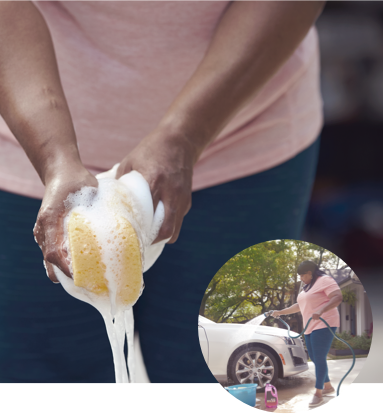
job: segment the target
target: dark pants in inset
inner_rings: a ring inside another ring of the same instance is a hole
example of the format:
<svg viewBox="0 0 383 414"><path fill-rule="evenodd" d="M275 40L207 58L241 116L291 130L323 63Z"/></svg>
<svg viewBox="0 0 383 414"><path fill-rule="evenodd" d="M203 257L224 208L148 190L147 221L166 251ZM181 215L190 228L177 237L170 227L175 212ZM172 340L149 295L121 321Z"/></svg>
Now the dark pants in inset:
<svg viewBox="0 0 383 414"><path fill-rule="evenodd" d="M307 348L310 358L314 362L315 368L316 382L315 389L324 389L324 383L330 381L328 374L327 355L330 349L334 337L330 330L327 327L322 329L314 330L311 334L305 335L305 339ZM331 330L335 333L337 327L332 327Z"/></svg>

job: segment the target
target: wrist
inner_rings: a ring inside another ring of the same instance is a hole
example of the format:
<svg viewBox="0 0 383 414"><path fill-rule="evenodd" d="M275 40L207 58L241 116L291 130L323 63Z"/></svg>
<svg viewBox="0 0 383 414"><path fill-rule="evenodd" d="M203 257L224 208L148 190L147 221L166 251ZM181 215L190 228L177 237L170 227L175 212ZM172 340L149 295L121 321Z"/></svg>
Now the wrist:
<svg viewBox="0 0 383 414"><path fill-rule="evenodd" d="M31 97L23 103L19 98L14 98L13 105L16 109L11 113L4 111L4 118L16 138L24 150L45 186L57 173L70 167L78 169L81 165L76 136L70 114L64 97L52 87L40 88L30 92Z"/></svg>
<svg viewBox="0 0 383 414"><path fill-rule="evenodd" d="M61 153L49 158L41 170L41 178L45 186L49 186L55 181L64 179L69 179L74 176L83 175L88 175L89 173L83 165L77 153L72 154L70 153L65 153Z"/></svg>
<svg viewBox="0 0 383 414"><path fill-rule="evenodd" d="M159 124L157 129L159 130L165 144L175 146L187 152L191 158L193 166L195 165L204 149L211 142L212 137L207 128L204 127L203 122L193 121L192 117L173 115L173 114L165 117Z"/></svg>
<svg viewBox="0 0 383 414"><path fill-rule="evenodd" d="M182 104L175 104L168 112L161 121L158 128L166 133L170 140L176 140L184 145L192 156L194 166L204 150L213 140L219 131L213 122L207 122L211 117L207 110L202 114L190 105L190 107L184 103Z"/></svg>

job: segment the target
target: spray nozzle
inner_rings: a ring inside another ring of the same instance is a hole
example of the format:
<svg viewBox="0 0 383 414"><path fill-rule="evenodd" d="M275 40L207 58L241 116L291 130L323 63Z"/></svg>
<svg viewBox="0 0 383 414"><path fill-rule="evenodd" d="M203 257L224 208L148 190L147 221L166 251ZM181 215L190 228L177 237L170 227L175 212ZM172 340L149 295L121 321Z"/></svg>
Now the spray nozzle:
<svg viewBox="0 0 383 414"><path fill-rule="evenodd" d="M265 313L264 314L265 317L273 316L274 310L271 310ZM273 317L278 319L279 317L280 316L275 316Z"/></svg>

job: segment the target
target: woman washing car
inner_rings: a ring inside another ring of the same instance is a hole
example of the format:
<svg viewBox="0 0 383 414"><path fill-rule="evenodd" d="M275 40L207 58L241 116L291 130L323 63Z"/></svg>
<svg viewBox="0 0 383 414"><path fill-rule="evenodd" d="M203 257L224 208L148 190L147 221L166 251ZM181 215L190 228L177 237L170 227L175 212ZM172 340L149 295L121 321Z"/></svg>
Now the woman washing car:
<svg viewBox="0 0 383 414"><path fill-rule="evenodd" d="M272 316L276 317L301 312L304 326L306 325L311 316L312 319L305 333L305 339L308 352L311 359L314 363L315 367L316 384L315 385L316 390L312 400L309 404L309 407L315 407L323 403L323 395L331 393L335 391L330 382L326 358L330 348L333 339L333 335L327 327L319 318L326 320L334 333L340 325L340 319L337 307L342 301L342 294L340 288L332 277L328 276L312 261L304 261L298 267L298 272L304 285L302 292L298 295L296 303L290 307L280 311L274 311Z"/></svg>

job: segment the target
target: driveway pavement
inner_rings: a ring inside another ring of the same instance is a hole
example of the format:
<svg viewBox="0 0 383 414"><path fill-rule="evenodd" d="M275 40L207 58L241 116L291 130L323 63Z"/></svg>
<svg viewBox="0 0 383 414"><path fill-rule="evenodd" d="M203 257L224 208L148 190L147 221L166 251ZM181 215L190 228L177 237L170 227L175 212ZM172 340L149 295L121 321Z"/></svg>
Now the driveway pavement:
<svg viewBox="0 0 383 414"><path fill-rule="evenodd" d="M277 387L279 403L277 409L269 409L265 407L264 397L264 393L257 393L257 401L256 408L266 411L281 413L297 413L307 411L309 402L311 401L315 386L315 368L313 363L309 361L309 370L305 372L292 377L285 378L278 381ZM327 361L329 369L329 375L333 386L336 390L339 383L344 374L348 371L352 363L352 357L351 359L329 360ZM366 358L357 358L354 368L341 385L340 393L354 381L366 362ZM336 392L324 397L325 404L336 397Z"/></svg>

